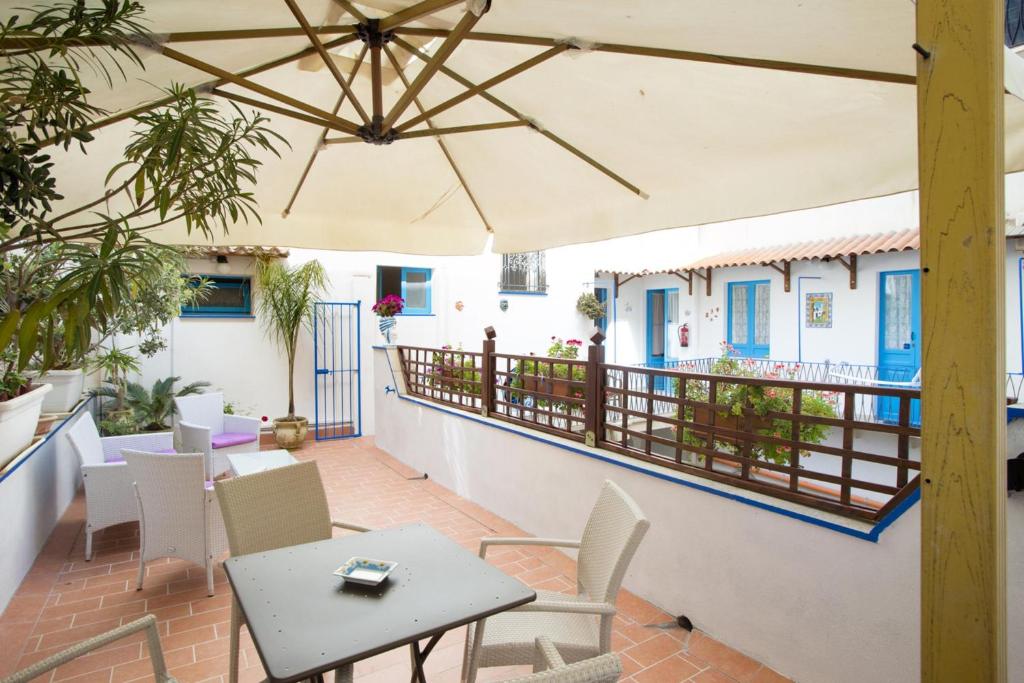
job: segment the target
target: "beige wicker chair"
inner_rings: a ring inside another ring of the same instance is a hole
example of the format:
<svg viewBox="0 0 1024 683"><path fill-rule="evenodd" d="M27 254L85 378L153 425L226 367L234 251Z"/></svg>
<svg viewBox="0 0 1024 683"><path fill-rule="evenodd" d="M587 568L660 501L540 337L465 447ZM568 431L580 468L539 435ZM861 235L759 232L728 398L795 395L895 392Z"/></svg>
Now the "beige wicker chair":
<svg viewBox="0 0 1024 683"><path fill-rule="evenodd" d="M305 462L214 483L215 489L223 515L231 556L243 555L332 538L332 527L362 532L370 530L364 527L332 521L323 485L315 462ZM238 679L239 634L245 620L237 603L233 600L231 616L229 683L236 683ZM346 666L336 671L336 681L352 681L352 666Z"/></svg>
<svg viewBox="0 0 1024 683"><path fill-rule="evenodd" d="M123 450L130 477L134 483L139 507L140 529L140 551L137 589L142 590L146 562L161 557L176 557L204 566L206 570L208 595L214 595L213 571L215 560L228 549L223 522L214 491L207 487L203 453L170 455Z"/></svg>
<svg viewBox="0 0 1024 683"><path fill-rule="evenodd" d="M478 668L527 664L534 662L535 642L538 637L548 637L567 662L575 662L609 653L616 597L626 570L650 524L634 501L616 483L605 481L580 541L537 538L486 538L481 540L480 557L484 557L489 546L496 545L528 545L578 548L577 573L578 592L576 596L540 590L536 601L478 622L468 628L462 678L468 683L475 683Z"/></svg>
<svg viewBox="0 0 1024 683"><path fill-rule="evenodd" d="M534 674L507 680L506 683L614 683L619 680L622 672L621 660L615 654L608 654L567 665L550 639L546 637L538 637L535 642Z"/></svg>
<svg viewBox="0 0 1024 683"><path fill-rule="evenodd" d="M0 679L0 683L27 683L75 659L123 638L133 635L144 630L146 634L146 638L156 683L176 683L175 679L168 674L160 643L155 616L150 613L141 618L107 632L94 636L71 647L48 657L4 679Z"/></svg>

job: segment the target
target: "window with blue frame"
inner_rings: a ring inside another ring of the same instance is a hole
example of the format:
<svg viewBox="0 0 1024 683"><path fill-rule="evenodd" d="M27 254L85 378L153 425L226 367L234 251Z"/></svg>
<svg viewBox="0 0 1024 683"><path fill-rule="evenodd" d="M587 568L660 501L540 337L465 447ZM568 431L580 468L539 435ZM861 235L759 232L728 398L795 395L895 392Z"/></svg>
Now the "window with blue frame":
<svg viewBox="0 0 1024 683"><path fill-rule="evenodd" d="M607 334L607 316L608 294L608 289L605 287L595 287L594 293L598 301L605 306L605 315L595 320L595 325L598 327L602 334Z"/></svg>
<svg viewBox="0 0 1024 683"><path fill-rule="evenodd" d="M213 318L252 318L251 278L246 276L210 275L201 276L212 285L211 292L200 301L188 306L182 306L180 317ZM197 283L196 279L190 279L189 285L194 287Z"/></svg>
<svg viewBox="0 0 1024 683"><path fill-rule="evenodd" d="M377 295L379 299L390 294L399 296L404 300L405 304L402 315L430 315L432 311L431 291L432 270L428 268L420 268L389 266L377 266Z"/></svg>
<svg viewBox="0 0 1024 683"><path fill-rule="evenodd" d="M728 283L727 341L734 349L734 355L755 358L769 356L770 336L770 281L750 281Z"/></svg>

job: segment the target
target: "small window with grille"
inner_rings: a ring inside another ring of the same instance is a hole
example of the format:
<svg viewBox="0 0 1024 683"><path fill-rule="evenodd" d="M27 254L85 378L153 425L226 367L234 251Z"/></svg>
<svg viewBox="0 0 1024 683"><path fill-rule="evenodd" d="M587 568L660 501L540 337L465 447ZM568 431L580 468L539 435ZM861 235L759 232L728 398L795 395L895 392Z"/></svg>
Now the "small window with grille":
<svg viewBox="0 0 1024 683"><path fill-rule="evenodd" d="M501 279L499 285L500 293L515 294L543 294L547 293L545 255L543 251L503 254L502 261Z"/></svg>

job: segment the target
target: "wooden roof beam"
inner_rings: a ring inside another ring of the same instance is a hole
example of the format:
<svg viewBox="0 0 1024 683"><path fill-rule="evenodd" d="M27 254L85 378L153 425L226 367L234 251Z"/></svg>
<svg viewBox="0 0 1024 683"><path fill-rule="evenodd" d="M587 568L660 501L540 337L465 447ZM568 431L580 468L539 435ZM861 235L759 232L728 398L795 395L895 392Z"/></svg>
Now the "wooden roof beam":
<svg viewBox="0 0 1024 683"><path fill-rule="evenodd" d="M850 275L849 282L849 289L857 289L857 274L858 254L851 254L848 261L841 256L832 257L841 264L848 270Z"/></svg>
<svg viewBox="0 0 1024 683"><path fill-rule="evenodd" d="M764 264L772 268L784 276L784 291L788 293L791 289L791 261L785 259L780 267L773 262L771 262Z"/></svg>

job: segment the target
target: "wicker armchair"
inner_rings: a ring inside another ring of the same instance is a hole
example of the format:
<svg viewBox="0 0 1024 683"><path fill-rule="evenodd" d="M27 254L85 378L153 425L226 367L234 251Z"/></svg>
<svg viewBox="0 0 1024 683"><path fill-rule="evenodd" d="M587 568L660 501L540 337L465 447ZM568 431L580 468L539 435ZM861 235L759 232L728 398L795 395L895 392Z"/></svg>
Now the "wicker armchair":
<svg viewBox="0 0 1024 683"><path fill-rule="evenodd" d="M68 431L67 436L80 462L85 489L86 505L86 536L85 557L87 561L92 559L93 533L109 526L139 520L138 507L122 452L123 448L153 452L173 452L173 436L171 432L153 433L108 437L101 437L91 414L86 411Z"/></svg>
<svg viewBox="0 0 1024 683"><path fill-rule="evenodd" d="M548 637L567 662L576 662L610 653L613 619L616 613L615 600L626 570L650 524L634 501L616 484L606 480L586 525L581 541L535 538L486 538L481 540L480 557L485 557L487 548L493 545L528 545L578 548L577 571L578 594L574 596L550 591L538 591L537 601L469 625L464 655L463 678L468 683L475 683L478 668L534 663L537 637Z"/></svg>
<svg viewBox="0 0 1024 683"><path fill-rule="evenodd" d="M71 647L48 657L6 678L2 679L2 683L27 683L75 659L123 638L145 631L151 661L156 683L178 683L168 674L160 643L156 617L150 613L141 618L107 632L94 636Z"/></svg>
<svg viewBox="0 0 1024 683"><path fill-rule="evenodd" d="M226 457L227 453L259 451L260 422L259 418L225 414L223 393L206 393L178 397L174 399L178 417L178 428L181 435L181 451L186 452L201 452L207 457L207 480L228 471L229 465Z"/></svg>
<svg viewBox="0 0 1024 683"><path fill-rule="evenodd" d="M546 637L538 637L535 642L534 674L509 680L505 683L614 683L619 680L622 672L621 662L615 654L608 654L567 665L550 639Z"/></svg>
<svg viewBox="0 0 1024 683"><path fill-rule="evenodd" d="M137 584L137 590L142 590L146 561L162 557L176 557L206 567L208 596L214 595L213 572L215 559L228 550L223 521L212 485L208 485L205 479L204 456L200 454L182 454L171 456L126 450L124 454L131 479L134 483L139 509L141 543Z"/></svg>
<svg viewBox="0 0 1024 683"><path fill-rule="evenodd" d="M331 538L333 527L359 532L368 531L365 527L332 521L323 485L315 462L303 462L292 465L227 480L216 481L214 485L223 515L231 556L243 555ZM231 613L229 683L238 683L239 634L244 618L237 602L233 600ZM335 681L352 681L352 666L345 666L335 671Z"/></svg>

